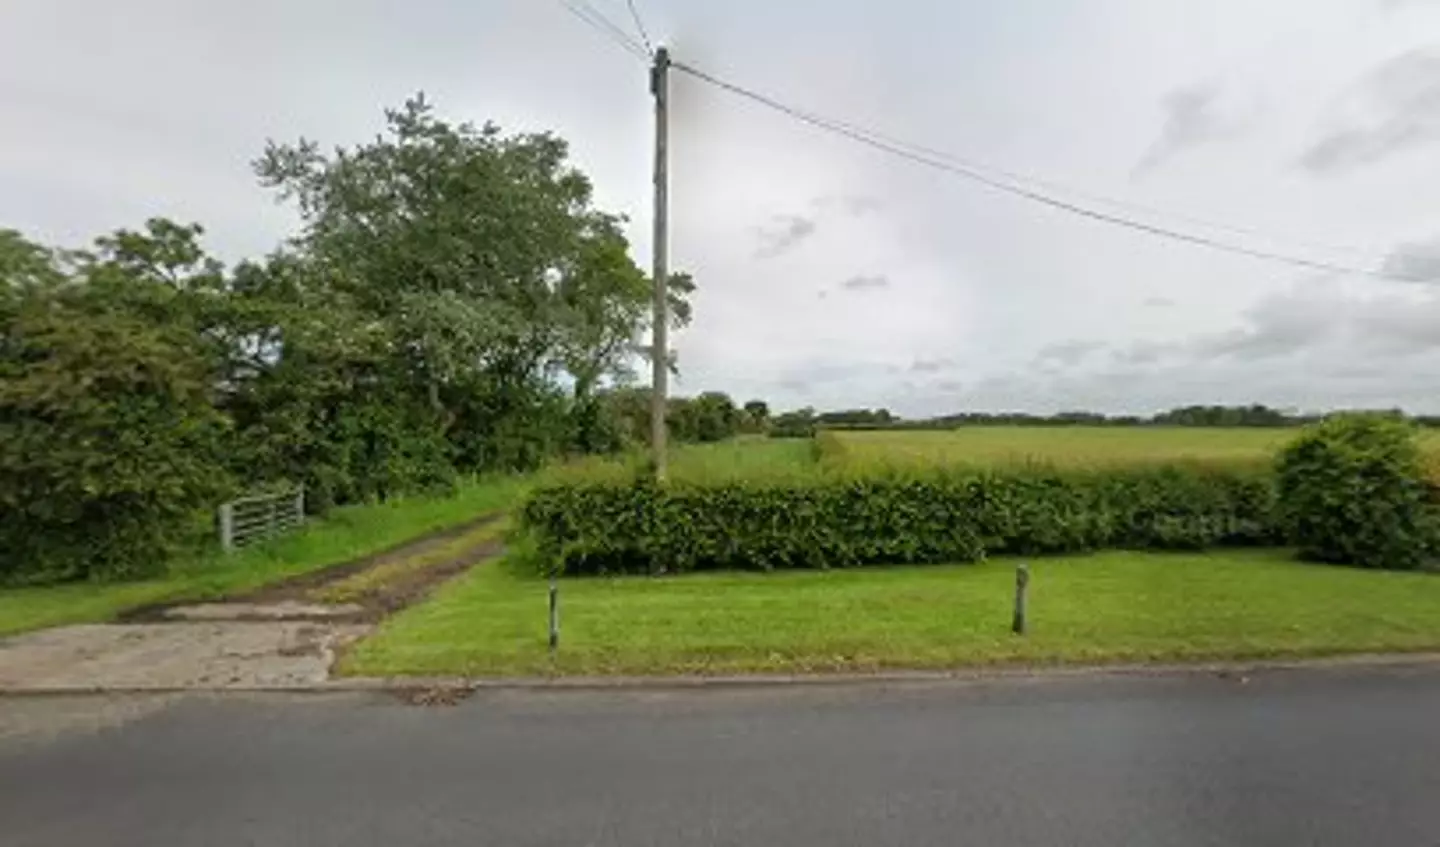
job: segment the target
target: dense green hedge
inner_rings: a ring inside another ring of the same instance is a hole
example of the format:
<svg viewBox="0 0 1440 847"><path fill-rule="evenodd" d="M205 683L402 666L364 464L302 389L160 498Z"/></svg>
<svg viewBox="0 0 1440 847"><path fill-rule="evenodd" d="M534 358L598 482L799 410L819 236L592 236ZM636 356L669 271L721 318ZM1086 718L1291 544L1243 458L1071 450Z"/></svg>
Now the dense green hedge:
<svg viewBox="0 0 1440 847"><path fill-rule="evenodd" d="M1391 416L1368 414L1340 414L1307 428L1277 459L1277 489L1287 538L1298 546L1301 555L1309 559L1378 568L1406 570L1432 565L1440 548L1440 524L1434 484L1427 476L1413 423Z"/></svg>
<svg viewBox="0 0 1440 847"><path fill-rule="evenodd" d="M700 484L676 482L661 488L647 481L574 481L540 486L522 509L521 525L536 542L542 567L560 566L571 574L737 569L820 568L875 564L973 561L997 553L1060 553L1111 547L1195 549L1218 544L1263 544L1278 541L1272 479L1264 468L1177 466L1067 472L1032 468L989 472L955 470L856 477L829 476Z"/></svg>

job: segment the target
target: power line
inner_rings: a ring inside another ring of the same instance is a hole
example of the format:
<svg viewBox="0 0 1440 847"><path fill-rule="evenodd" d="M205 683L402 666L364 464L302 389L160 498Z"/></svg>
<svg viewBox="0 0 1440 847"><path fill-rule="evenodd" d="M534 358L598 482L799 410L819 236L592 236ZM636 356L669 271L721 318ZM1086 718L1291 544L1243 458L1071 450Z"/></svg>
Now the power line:
<svg viewBox="0 0 1440 847"><path fill-rule="evenodd" d="M651 54L638 42L621 28L584 0L559 0L560 5L576 17L598 31L608 39L636 57L648 62Z"/></svg>
<svg viewBox="0 0 1440 847"><path fill-rule="evenodd" d="M627 5L637 30L640 35L648 54L654 55L654 49L647 31L643 23L641 16L638 11L635 0L627 0Z"/></svg>
<svg viewBox="0 0 1440 847"><path fill-rule="evenodd" d="M760 93L721 79L685 63L674 62L675 68L707 83L785 114L802 122L849 138L864 145L940 170L948 172L1017 197L1079 216L1131 230L1231 253L1325 272L1355 274L1388 279L1407 279L1403 276L1254 248L1108 213L1052 196L1031 188L988 175L974 167L955 160L947 154L891 139L853 124L828 118L793 107Z"/></svg>

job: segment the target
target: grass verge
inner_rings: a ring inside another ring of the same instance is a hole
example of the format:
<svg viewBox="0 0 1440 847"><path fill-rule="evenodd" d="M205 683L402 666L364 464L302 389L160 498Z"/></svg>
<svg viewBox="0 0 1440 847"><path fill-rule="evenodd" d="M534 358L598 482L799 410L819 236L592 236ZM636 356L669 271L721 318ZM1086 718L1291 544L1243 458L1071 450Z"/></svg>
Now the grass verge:
<svg viewBox="0 0 1440 847"><path fill-rule="evenodd" d="M76 583L54 586L0 590L0 636L57 625L110 620L126 609L154 603L211 599L366 556L426 534L463 523L485 513L507 509L521 497L529 481L518 477L496 477L463 484L455 496L440 498L410 498L382 504L340 508L296 533L231 554L214 551L173 562L166 577L151 580L117 583Z"/></svg>
<svg viewBox="0 0 1440 847"><path fill-rule="evenodd" d="M1009 633L1015 562L995 561L973 565L758 574L701 574L664 578L569 579L561 585L562 647L553 661L546 653L546 583L504 562L477 568L439 590L432 600L394 616L344 657L340 670L351 675L454 675L641 674L850 671L1023 663L1174 661L1440 649L1440 576L1358 570L1297 563L1287 551L1251 550L1195 554L1109 553L1032 561L1031 634L1022 638Z"/></svg>

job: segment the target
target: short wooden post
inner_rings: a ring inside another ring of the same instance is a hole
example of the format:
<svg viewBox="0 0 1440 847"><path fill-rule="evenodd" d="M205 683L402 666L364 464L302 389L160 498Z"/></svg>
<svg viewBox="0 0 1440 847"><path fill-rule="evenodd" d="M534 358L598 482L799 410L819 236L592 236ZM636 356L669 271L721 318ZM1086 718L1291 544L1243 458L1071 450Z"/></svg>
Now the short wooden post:
<svg viewBox="0 0 1440 847"><path fill-rule="evenodd" d="M1023 564L1017 565L1014 610L1012 622L1012 632L1018 635L1025 635L1027 627L1027 594L1029 579L1028 565Z"/></svg>
<svg viewBox="0 0 1440 847"><path fill-rule="evenodd" d="M305 519L305 513L304 486L297 487L294 497L294 520L297 525L303 523Z"/></svg>
<svg viewBox="0 0 1440 847"><path fill-rule="evenodd" d="M557 651L559 642L559 622L558 585L555 575L552 571L549 586L549 615L548 642L549 650L552 654Z"/></svg>
<svg viewBox="0 0 1440 847"><path fill-rule="evenodd" d="M226 552L231 552L234 548L234 511L232 503L227 502L220 505L219 510L219 532L222 549Z"/></svg>

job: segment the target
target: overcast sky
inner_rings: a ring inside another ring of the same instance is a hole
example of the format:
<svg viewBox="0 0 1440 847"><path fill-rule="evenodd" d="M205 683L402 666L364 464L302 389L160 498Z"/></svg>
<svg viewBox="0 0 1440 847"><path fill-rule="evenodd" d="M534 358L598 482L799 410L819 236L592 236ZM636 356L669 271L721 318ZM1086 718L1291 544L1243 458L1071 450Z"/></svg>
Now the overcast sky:
<svg viewBox="0 0 1440 847"><path fill-rule="evenodd" d="M817 130L679 74L674 81L672 262L699 281L694 325L678 337L682 392L716 388L783 407L887 406L907 417L967 409L1151 411L1179 404L1258 402L1309 409L1385 405L1440 412L1440 3L1423 0L1014 0L1010 2L637 0L652 36L670 45L677 59L803 108L993 167L1041 179L1065 199L1256 249L1388 273L1396 279L1286 267L1127 231L1027 202ZM257 0L244 4L174 0L9 0L0 7L0 226L72 246L156 214L205 224L211 249L230 260L266 253L293 229L295 220L256 185L248 165L269 138L355 144L381 128L381 110L422 89L446 117L559 132L595 182L601 206L630 214L637 260L649 267L650 117L645 66L548 0ZM617 24L631 25L623 0L591 0ZM1093 197L1156 210L1117 209ZM1260 235L1196 225L1195 218Z"/></svg>

